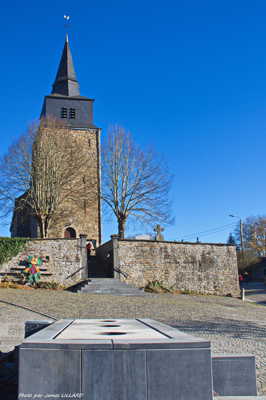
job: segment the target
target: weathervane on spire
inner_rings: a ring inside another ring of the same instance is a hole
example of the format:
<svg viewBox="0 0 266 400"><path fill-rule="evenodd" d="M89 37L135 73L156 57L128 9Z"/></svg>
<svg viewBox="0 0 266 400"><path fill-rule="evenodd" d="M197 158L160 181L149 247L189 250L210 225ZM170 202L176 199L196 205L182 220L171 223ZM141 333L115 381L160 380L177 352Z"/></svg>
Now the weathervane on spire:
<svg viewBox="0 0 266 400"><path fill-rule="evenodd" d="M65 24L66 34L66 39L68 42L68 29L70 22L70 16L68 15L64 15Z"/></svg>

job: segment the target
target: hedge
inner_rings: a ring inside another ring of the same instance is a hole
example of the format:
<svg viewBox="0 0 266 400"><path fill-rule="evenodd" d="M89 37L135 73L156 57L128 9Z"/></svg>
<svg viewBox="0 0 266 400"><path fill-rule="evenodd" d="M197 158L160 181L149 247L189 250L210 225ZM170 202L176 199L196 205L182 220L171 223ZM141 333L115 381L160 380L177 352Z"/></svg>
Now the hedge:
<svg viewBox="0 0 266 400"><path fill-rule="evenodd" d="M26 244L29 239L25 238L16 238L0 237L0 265L5 263L7 262L14 257L18 255L20 251L24 249Z"/></svg>

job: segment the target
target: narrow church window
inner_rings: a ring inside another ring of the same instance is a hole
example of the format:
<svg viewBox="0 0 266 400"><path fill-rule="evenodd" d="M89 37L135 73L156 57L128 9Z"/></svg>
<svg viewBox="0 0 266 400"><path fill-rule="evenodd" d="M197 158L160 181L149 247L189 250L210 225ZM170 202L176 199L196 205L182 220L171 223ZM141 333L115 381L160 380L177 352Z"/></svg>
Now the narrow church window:
<svg viewBox="0 0 266 400"><path fill-rule="evenodd" d="M63 107L62 109L61 107L61 118L67 118L67 108Z"/></svg>
<svg viewBox="0 0 266 400"><path fill-rule="evenodd" d="M71 119L75 119L76 117L76 110L74 108L70 108L69 113L69 118Z"/></svg>

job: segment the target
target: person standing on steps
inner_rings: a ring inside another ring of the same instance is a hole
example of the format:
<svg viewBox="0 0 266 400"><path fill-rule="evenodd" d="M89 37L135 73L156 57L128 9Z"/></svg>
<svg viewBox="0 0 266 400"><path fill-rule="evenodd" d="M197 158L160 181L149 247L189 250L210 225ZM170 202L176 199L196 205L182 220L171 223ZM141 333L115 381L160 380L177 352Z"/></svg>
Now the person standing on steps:
<svg viewBox="0 0 266 400"><path fill-rule="evenodd" d="M94 249L94 247L92 241L90 240L87 244L87 250L88 260L90 259L91 253Z"/></svg>

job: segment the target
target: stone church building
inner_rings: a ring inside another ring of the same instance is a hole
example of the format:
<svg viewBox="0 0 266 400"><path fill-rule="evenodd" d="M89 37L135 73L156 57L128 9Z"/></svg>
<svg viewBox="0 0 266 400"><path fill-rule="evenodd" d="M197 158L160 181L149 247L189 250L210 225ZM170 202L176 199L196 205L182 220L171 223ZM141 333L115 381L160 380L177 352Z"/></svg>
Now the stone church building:
<svg viewBox="0 0 266 400"><path fill-rule="evenodd" d="M72 180L76 188L82 187L83 198L87 198L82 183L93 189L93 195L86 205L78 192L78 202L72 204L68 196L64 197L50 223L47 239L40 240L38 226L30 207L22 208L23 200L28 192L16 199L11 228L11 237L26 237L30 238L22 252L0 268L0 277L9 274L13 276L24 268L20 263L21 257L38 254L43 256L47 260L47 269L43 273L42 279L50 279L63 284L77 283L88 278L111 277L141 288L152 282L159 282L163 287L195 293L239 296L239 290L236 251L235 246L215 243L192 243L164 241L162 237L158 240L136 239L120 239L114 234L108 242L101 244L100 176L100 129L93 124L93 99L81 96L67 36L51 95L45 96L40 118L50 117L60 121L67 129L65 134L71 137L70 144L78 142L82 162L84 156L86 168L77 169L77 187L76 179ZM82 234L96 243L96 253L87 258L86 238ZM45 124L39 128L37 138L43 138ZM72 168L79 165L76 155ZM51 135L56 132L52 128ZM35 159L35 151L32 158Z"/></svg>
<svg viewBox="0 0 266 400"><path fill-rule="evenodd" d="M80 95L80 90L75 71L69 44L68 36L66 36L65 42L60 62L51 94L45 96L41 114L41 118L46 117L50 117L61 121L68 129L74 140L78 140L83 150L86 149L87 159L85 164L88 166L80 178L84 182L89 185L93 186L95 195L88 204L71 204L71 209L68 213L64 213L59 209L52 219L48 235L49 238L73 238L77 237L81 234L86 234L89 239L95 240L97 244L101 243L101 221L100 198L100 136L101 130L93 124L93 106L94 100ZM37 222L29 208L21 207L24 194L19 199L17 197L10 229L12 237L22 237L39 238L39 231ZM66 208L67 198L66 203L61 204L59 208Z"/></svg>

